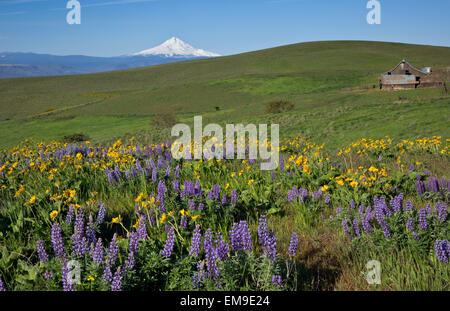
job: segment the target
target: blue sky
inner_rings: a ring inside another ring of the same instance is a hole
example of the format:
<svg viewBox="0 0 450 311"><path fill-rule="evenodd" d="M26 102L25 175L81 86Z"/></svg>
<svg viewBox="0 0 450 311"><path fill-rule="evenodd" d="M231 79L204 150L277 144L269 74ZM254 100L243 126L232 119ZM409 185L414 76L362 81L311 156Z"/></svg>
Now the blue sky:
<svg viewBox="0 0 450 311"><path fill-rule="evenodd" d="M225 55L233 54L299 42L329 40L361 40L384 41L450 46L450 0L380 0L382 16L381 25L369 25L366 21L366 16L369 11L366 7L368 0L100 0L79 0L82 7L81 25L67 25L66 20L66 0L0 0L0 51L13 51L47 53L62 55L77 54L97 56L115 56L135 52L158 45L173 35L199 48Z"/></svg>

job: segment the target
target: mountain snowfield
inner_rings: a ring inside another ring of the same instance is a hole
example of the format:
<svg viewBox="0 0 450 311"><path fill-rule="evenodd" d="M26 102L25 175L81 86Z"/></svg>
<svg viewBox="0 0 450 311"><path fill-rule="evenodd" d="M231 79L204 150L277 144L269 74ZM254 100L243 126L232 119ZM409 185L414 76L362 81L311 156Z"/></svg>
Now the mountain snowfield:
<svg viewBox="0 0 450 311"><path fill-rule="evenodd" d="M179 56L186 57L216 57L221 55L201 49L197 49L186 43L180 39L175 37L173 37L156 47L138 52L139 53L131 54L134 56L162 55L169 57L175 57Z"/></svg>

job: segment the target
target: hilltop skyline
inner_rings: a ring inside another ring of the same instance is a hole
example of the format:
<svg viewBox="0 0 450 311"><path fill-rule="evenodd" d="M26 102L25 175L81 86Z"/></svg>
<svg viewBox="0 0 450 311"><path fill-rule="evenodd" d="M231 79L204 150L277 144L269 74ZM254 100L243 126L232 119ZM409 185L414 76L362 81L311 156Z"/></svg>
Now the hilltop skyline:
<svg viewBox="0 0 450 311"><path fill-rule="evenodd" d="M322 1L298 0L280 0L214 1L196 0L188 1L166 0L97 0L91 1L81 0L81 25L68 25L65 18L69 11L66 7L67 1L47 0L0 0L0 52L29 52L62 55L114 56L127 54L134 51L142 51L158 45L172 37L177 37L193 46L222 55L228 55L302 42L337 40L353 40L384 41L443 46L450 46L450 37L442 31L450 28L450 22L446 15L450 8L449 1L436 0L426 3L416 0L381 1L381 25L369 25L366 20L367 13L366 0ZM406 17L398 18L397 13L406 8L408 13Z"/></svg>

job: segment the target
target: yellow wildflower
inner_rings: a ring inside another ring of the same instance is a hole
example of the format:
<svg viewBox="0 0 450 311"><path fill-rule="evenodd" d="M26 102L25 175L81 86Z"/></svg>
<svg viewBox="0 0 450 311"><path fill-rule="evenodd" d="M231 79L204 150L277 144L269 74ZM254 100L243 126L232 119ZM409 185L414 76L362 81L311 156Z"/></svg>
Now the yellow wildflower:
<svg viewBox="0 0 450 311"><path fill-rule="evenodd" d="M120 214L119 213L118 217L112 219L112 223L118 223L122 221L122 218Z"/></svg>
<svg viewBox="0 0 450 311"><path fill-rule="evenodd" d="M55 219L58 215L58 211L54 210L50 213L50 217L53 219Z"/></svg>

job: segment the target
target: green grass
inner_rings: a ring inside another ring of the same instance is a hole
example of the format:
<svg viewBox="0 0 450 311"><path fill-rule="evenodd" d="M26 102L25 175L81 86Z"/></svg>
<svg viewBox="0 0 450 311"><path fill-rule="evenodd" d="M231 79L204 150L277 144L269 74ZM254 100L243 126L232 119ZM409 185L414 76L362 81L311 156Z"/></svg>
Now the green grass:
<svg viewBox="0 0 450 311"><path fill-rule="evenodd" d="M0 147L10 147L30 136L40 140L60 139L65 135L82 132L89 135L93 141L103 141L126 135L154 133L150 120L161 110L176 112L180 120L187 122L195 115L203 115L206 122L228 123L247 122L279 122L282 136L302 135L313 136L324 142L334 145L341 145L361 136L389 136L411 138L418 135L437 135L450 136L448 126L450 111L449 98L442 89L433 89L391 92L381 92L377 89L363 90L356 87L378 85L379 75L393 68L404 57L417 67L449 68L450 64L449 54L450 48L377 42L343 41L296 44L232 56L183 62L119 71L86 75L31 78L0 79ZM264 114L264 108L268 101L286 99L295 105L295 111L274 116ZM399 97L408 98L399 103Z"/></svg>

